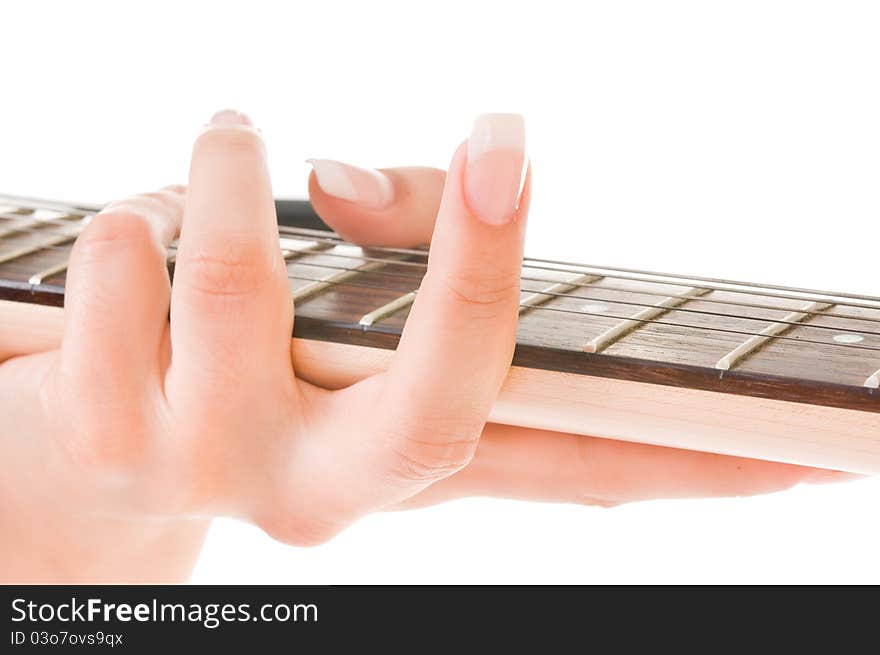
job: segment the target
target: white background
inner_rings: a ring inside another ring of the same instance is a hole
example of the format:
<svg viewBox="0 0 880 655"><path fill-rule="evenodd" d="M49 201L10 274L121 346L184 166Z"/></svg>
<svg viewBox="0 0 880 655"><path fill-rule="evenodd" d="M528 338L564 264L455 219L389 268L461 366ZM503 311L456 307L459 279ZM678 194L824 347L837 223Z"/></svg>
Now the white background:
<svg viewBox="0 0 880 655"><path fill-rule="evenodd" d="M525 114L536 185L527 250L532 254L608 264L880 294L880 74L880 12L872 2L722 2L340 3L316 0L302 3L143 3L4 3L0 12L0 191L68 199L103 200L185 179L190 142L215 109L231 106L250 112L266 134L277 195L303 196L309 157L332 157L363 165L428 164L443 167L476 113L511 110ZM833 487L803 487L767 498L648 502L612 510L473 499L425 510L368 517L326 546L311 550L282 547L248 526L218 520L193 579L197 582L880 582L880 483L870 480Z"/></svg>

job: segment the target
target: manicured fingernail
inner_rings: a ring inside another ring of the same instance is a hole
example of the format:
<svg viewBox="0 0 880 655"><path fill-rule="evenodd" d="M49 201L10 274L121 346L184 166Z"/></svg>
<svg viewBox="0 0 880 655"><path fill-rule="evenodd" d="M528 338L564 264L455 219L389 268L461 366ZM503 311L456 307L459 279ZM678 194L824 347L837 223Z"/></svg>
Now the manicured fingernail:
<svg viewBox="0 0 880 655"><path fill-rule="evenodd" d="M332 196L373 209L380 209L389 205L393 198L393 186L387 176L377 170L361 168L333 160L325 159L310 159L306 162L312 165L318 184L322 191Z"/></svg>
<svg viewBox="0 0 880 655"><path fill-rule="evenodd" d="M503 225L514 218L519 202L525 164L525 129L523 117L517 114L484 114L476 118L467 146L467 169L465 179L465 186L470 208L477 217L488 224Z"/></svg>
<svg viewBox="0 0 880 655"><path fill-rule="evenodd" d="M861 479L866 476L857 474L833 470L816 469L806 475L803 481L810 484L825 484L843 482Z"/></svg>
<svg viewBox="0 0 880 655"><path fill-rule="evenodd" d="M214 114L209 122L213 126L253 126L251 119L245 114L237 110L225 109Z"/></svg>

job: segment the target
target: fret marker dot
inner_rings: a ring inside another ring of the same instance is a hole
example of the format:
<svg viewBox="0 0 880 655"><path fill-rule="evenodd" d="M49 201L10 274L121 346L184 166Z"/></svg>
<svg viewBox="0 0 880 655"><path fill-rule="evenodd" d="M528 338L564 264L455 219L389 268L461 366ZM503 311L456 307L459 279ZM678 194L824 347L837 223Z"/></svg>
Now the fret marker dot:
<svg viewBox="0 0 880 655"><path fill-rule="evenodd" d="M838 343L849 344L859 343L864 341L864 337L860 335L854 334L845 333L843 334L834 335L833 340Z"/></svg>
<svg viewBox="0 0 880 655"><path fill-rule="evenodd" d="M581 311L585 313L590 314L603 313L609 310L610 308L607 304L599 303L587 303L581 307Z"/></svg>

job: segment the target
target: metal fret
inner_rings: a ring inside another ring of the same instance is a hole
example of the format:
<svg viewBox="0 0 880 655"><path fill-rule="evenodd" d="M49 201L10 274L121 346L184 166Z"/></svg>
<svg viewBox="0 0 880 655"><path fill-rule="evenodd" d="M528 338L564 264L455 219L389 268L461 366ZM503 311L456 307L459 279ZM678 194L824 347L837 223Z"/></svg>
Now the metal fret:
<svg viewBox="0 0 880 655"><path fill-rule="evenodd" d="M580 275L569 281L555 283L539 292L531 293L521 300L519 311L520 315L551 300L555 297L596 281L603 277L599 275L595 275L587 274L585 275Z"/></svg>
<svg viewBox="0 0 880 655"><path fill-rule="evenodd" d="M47 223L53 225L69 226L70 221L83 218L79 215L67 214L53 210L47 210L37 209L29 214L25 220L19 221L11 227L7 225L5 230L0 232L0 238L6 234L31 227L37 223ZM36 273L29 278L28 283L33 286L38 286L46 279L66 271L68 266L68 261L66 260ZM42 244L39 249L59 245L54 243Z"/></svg>
<svg viewBox="0 0 880 655"><path fill-rule="evenodd" d="M0 239L9 236L30 228L37 223L32 217L32 212L29 210L18 210L14 212L4 212L1 217L6 219L0 226Z"/></svg>
<svg viewBox="0 0 880 655"><path fill-rule="evenodd" d="M63 262L47 268L33 275L29 278L28 283L33 286L38 286L46 279L64 272L68 266L68 261Z"/></svg>
<svg viewBox="0 0 880 655"><path fill-rule="evenodd" d="M55 226L68 227L72 221L83 218L81 214L65 214L61 212L40 210L32 210L28 208L0 212L0 219L4 219L0 224L0 238L23 232L32 232L36 229L44 229L43 226ZM53 236L56 232L50 232Z"/></svg>
<svg viewBox="0 0 880 655"><path fill-rule="evenodd" d="M789 313L781 320L785 322L774 323L765 328L759 333L751 337L732 351L723 357L716 363L715 368L721 370L729 370L747 357L753 354L776 336L784 334L808 317L812 317L813 313L823 311L832 307L833 303L825 303L813 302L806 305L799 311Z"/></svg>
<svg viewBox="0 0 880 655"><path fill-rule="evenodd" d="M416 297L416 292L412 291L401 296L382 306L377 309L366 314L358 321L361 326L368 327L383 319L388 317L400 310L411 305L414 301Z"/></svg>
<svg viewBox="0 0 880 655"><path fill-rule="evenodd" d="M672 309L698 297L710 293L711 289L691 287L676 295L665 298L651 307L645 308L630 318L622 321L589 341L583 348L584 352L593 353L599 353L641 326L645 321L649 321L665 314Z"/></svg>
<svg viewBox="0 0 880 655"><path fill-rule="evenodd" d="M864 386L868 388L875 389L880 388L880 370L875 372L875 373L868 377L864 384Z"/></svg>
<svg viewBox="0 0 880 655"><path fill-rule="evenodd" d="M47 241L18 248L5 253L0 253L0 264L8 262L40 251L48 248L66 243L75 240L79 234L84 224L75 226L75 230L66 235L58 235L57 231L54 236Z"/></svg>
<svg viewBox="0 0 880 655"><path fill-rule="evenodd" d="M279 241L284 259L289 260L299 255L312 252L329 250L337 246L336 244L320 241L293 239L281 237Z"/></svg>
<svg viewBox="0 0 880 655"><path fill-rule="evenodd" d="M293 292L293 301L297 302L305 300L324 290L357 276L361 273L367 273L381 268L386 264L381 264L377 262L369 262L345 271L338 271L329 277L319 281L316 280Z"/></svg>
<svg viewBox="0 0 880 655"><path fill-rule="evenodd" d="M0 194L0 201L5 205L10 205L15 207L53 210L61 212L66 212L75 213L79 215L96 213L101 210L101 206L88 204L41 199L5 194Z"/></svg>

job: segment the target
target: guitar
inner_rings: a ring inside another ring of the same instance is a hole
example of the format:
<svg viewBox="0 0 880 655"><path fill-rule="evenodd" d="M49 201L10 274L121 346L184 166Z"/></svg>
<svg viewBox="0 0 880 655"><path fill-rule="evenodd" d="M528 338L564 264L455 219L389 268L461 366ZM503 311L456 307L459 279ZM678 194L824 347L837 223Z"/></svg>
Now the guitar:
<svg viewBox="0 0 880 655"><path fill-rule="evenodd" d="M518 338L512 368L489 419L493 422L865 473L880 473L880 297L618 268L528 257L523 262ZM388 367L426 267L427 249L361 248L341 239L324 225L305 201L278 200L279 238L297 311L291 351L300 377L326 388L339 388ZM73 241L99 207L0 195L0 359L55 348L61 340L66 265ZM175 247L168 254L169 272L173 275Z"/></svg>

